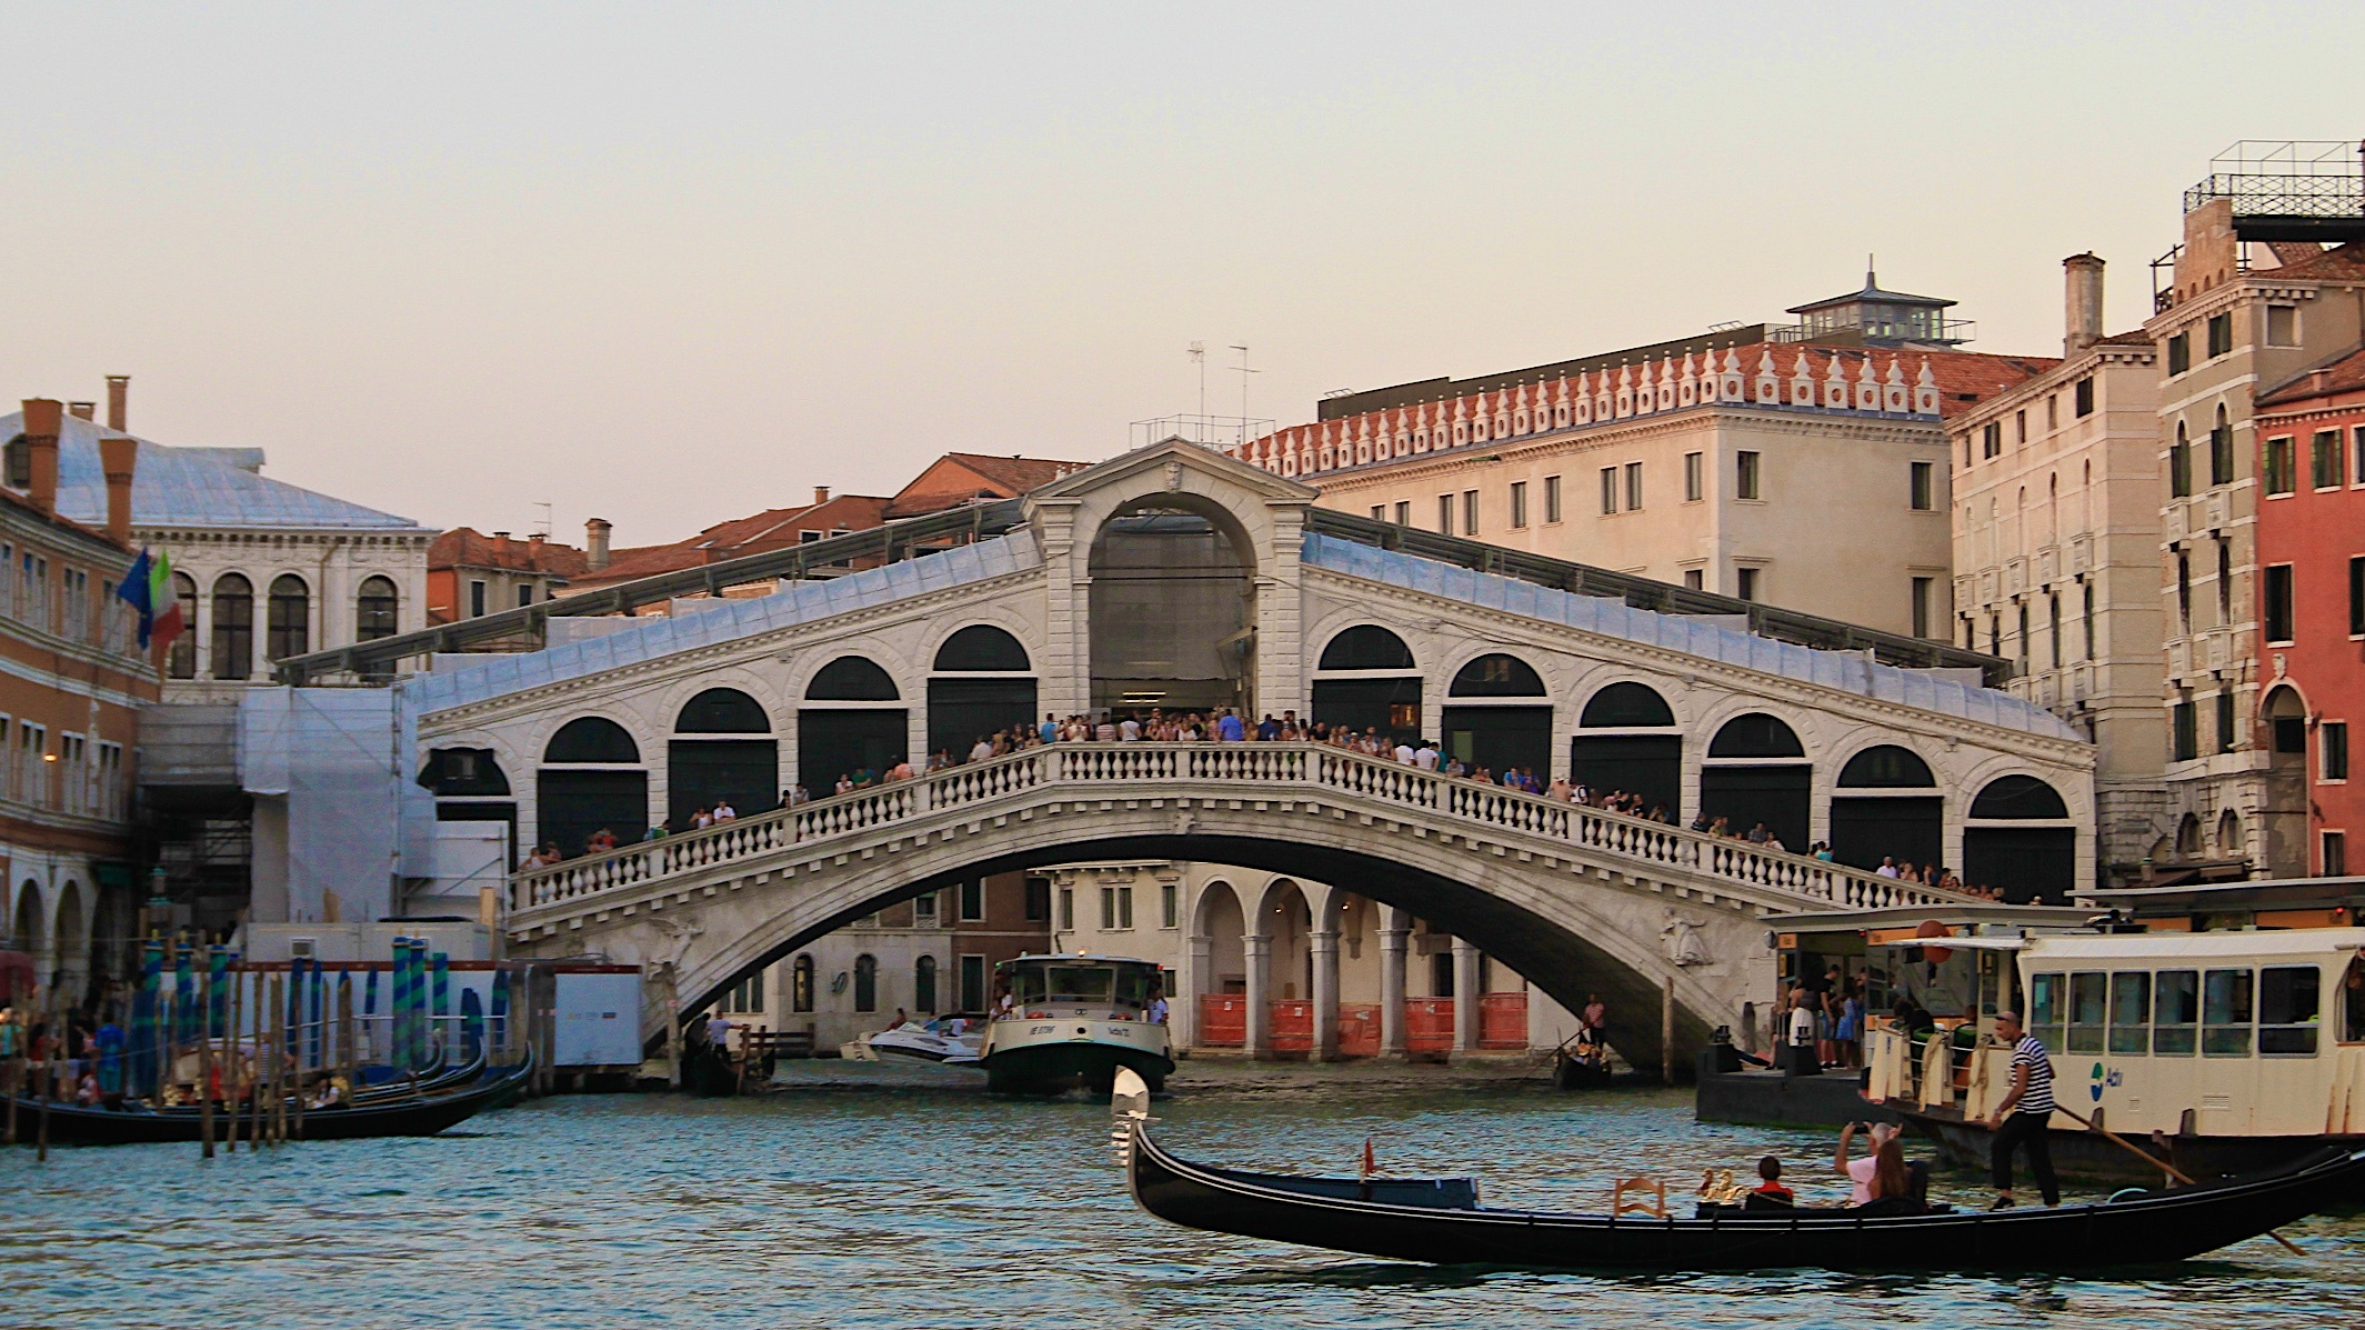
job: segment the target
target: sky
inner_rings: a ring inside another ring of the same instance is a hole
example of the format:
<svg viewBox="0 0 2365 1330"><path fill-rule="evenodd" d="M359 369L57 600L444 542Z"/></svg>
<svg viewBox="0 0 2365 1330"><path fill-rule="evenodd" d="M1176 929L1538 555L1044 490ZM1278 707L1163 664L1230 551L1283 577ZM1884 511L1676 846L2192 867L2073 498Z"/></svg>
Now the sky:
<svg viewBox="0 0 2365 1330"><path fill-rule="evenodd" d="M1098 461L1132 446L1132 422L1200 409L1190 342L1205 344L1208 411L1304 422L1324 391L1498 371L1687 335L1857 287L1871 252L1886 287L1955 298L1988 352L2058 353L2062 257L2089 249L2107 259L2110 329L2135 327L2149 307L2149 263L2178 239L2179 195L2232 140L2359 137L2352 6L2266 5L901 5L13 4L0 12L11 94L0 120L0 260L14 316L0 325L0 398L104 399L103 375L131 374L131 428L165 443L266 448L269 475L437 525L580 536L586 517L613 520L618 546L657 543L828 487L885 495L950 449Z"/></svg>

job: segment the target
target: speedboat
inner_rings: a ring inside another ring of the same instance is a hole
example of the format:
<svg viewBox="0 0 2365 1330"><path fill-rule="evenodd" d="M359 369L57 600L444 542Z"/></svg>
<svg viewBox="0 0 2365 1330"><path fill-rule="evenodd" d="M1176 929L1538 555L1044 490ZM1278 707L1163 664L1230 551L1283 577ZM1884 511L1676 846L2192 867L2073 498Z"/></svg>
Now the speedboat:
<svg viewBox="0 0 2365 1330"><path fill-rule="evenodd" d="M1009 1093L1057 1093L1078 1085L1106 1094L1120 1069L1130 1069L1156 1091L1174 1070L1166 1025L1159 1021L1160 966L1140 959L1080 954L1021 956L996 967L1007 997L988 1024L980 1054L991 1091Z"/></svg>
<svg viewBox="0 0 2365 1330"><path fill-rule="evenodd" d="M950 1065L976 1065L980 1059L980 1047L983 1037L980 1023L967 1016L949 1015L924 1023L910 1022L869 1035L864 1042L874 1058L908 1058Z"/></svg>

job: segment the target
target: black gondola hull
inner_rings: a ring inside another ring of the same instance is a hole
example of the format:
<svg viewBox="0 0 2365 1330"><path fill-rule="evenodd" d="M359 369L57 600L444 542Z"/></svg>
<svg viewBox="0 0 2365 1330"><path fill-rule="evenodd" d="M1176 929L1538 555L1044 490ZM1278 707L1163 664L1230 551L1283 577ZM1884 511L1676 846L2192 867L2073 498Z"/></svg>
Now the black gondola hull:
<svg viewBox="0 0 2365 1330"><path fill-rule="evenodd" d="M306 1110L300 1131L292 1112L287 1123L290 1139L320 1140L433 1135L510 1100L523 1091L531 1060L507 1074L462 1090L398 1102ZM155 1143L198 1143L203 1125L200 1115L193 1112L113 1111L52 1102L47 1107L46 1135L51 1144L104 1145ZM39 1100L18 1096L16 1104L19 1144L35 1142L44 1109ZM252 1135L252 1114L221 1111L214 1115L217 1140L228 1140L234 1125L240 1139Z"/></svg>
<svg viewBox="0 0 2365 1330"><path fill-rule="evenodd" d="M1129 1181L1136 1202L1153 1215L1189 1227L1410 1262L1607 1271L1732 1271L1813 1267L1859 1270L2067 1270L2171 1263L2256 1236L2322 1208L2365 1179L2365 1152L2339 1154L2283 1176L2155 1194L2111 1204L1885 1217L1838 1209L1735 1213L1692 1219L1515 1212L1452 1204L1404 1204L1342 1196L1354 1181L1261 1176L1192 1165L1167 1153L1137 1126L1130 1147Z"/></svg>

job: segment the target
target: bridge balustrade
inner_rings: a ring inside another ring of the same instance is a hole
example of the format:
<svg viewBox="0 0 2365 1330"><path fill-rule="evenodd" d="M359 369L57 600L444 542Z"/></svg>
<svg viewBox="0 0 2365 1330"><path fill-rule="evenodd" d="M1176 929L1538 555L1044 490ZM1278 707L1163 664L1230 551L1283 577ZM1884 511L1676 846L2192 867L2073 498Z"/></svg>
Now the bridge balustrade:
<svg viewBox="0 0 2365 1330"><path fill-rule="evenodd" d="M1086 793L1174 785L1234 785L1244 797L1283 798L1332 791L1457 821L1596 849L1619 857L1791 895L1816 905L1863 909L1943 903L1964 898L1820 860L1596 808L1565 803L1322 745L1271 743L1093 743L1055 744L733 821L513 875L512 909L544 907L637 886L696 869L750 861L800 845L860 839L934 813L975 807L982 814L1051 786Z"/></svg>

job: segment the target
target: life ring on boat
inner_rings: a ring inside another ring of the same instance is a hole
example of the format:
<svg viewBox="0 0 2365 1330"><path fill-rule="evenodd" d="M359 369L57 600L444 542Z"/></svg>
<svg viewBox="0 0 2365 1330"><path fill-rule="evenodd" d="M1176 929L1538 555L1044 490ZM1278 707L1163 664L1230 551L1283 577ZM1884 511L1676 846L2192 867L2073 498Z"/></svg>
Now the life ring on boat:
<svg viewBox="0 0 2365 1330"><path fill-rule="evenodd" d="M1950 927L1937 919L1925 919L1917 928L1915 936L1919 938L1947 938L1952 936ZM1953 949L1924 945L1922 949L1924 959L1935 964L1943 963L1951 957Z"/></svg>

